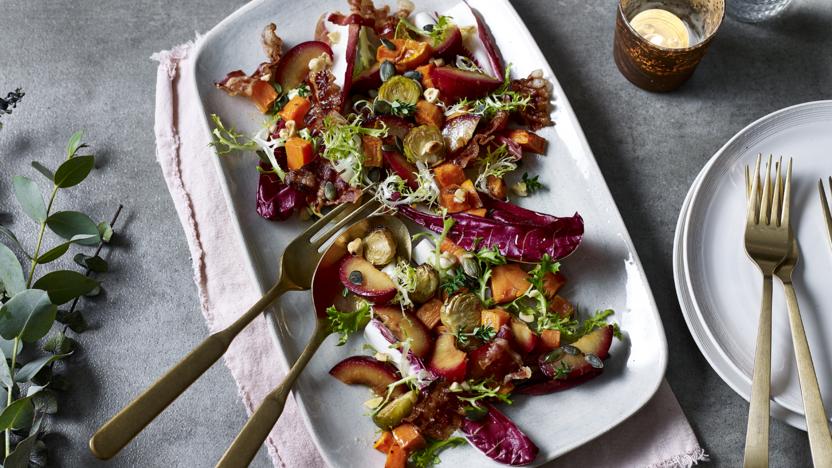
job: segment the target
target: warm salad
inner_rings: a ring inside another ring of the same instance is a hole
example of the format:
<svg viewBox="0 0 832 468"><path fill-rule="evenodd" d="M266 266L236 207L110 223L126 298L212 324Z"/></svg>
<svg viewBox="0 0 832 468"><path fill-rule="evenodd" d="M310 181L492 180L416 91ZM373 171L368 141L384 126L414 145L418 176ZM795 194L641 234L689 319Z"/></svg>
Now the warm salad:
<svg viewBox="0 0 832 468"><path fill-rule="evenodd" d="M438 462L438 451L467 442L497 461L517 465L533 463L538 447L496 407L518 394L538 395L570 388L600 374L617 328L605 322L611 311L604 311L580 321L572 304L559 293L566 280L557 262L577 249L584 232L581 216L559 217L523 209L508 199L529 196L545 187L539 177L520 170L524 158L544 156L548 141L534 132L551 124L550 84L539 70L517 79L503 61L486 25L476 11L463 2L444 13L415 13L412 2L400 2L397 9L374 7L372 0L348 0L350 12L325 14L318 20L314 40L295 45L285 52L274 23L263 30L262 41L268 59L250 74L234 70L216 84L224 92L249 98L267 118L260 132L244 136L214 116L214 145L220 155L240 150L255 151L260 158L256 209L262 217L273 220L318 216L329 207L373 196L391 210L434 232L420 234L411 261L398 257L395 237L382 226L349 243L349 253L340 263L338 276L343 287L327 313L331 328L345 340L361 330L373 351L371 355L346 358L330 371L341 382L368 386L374 396L364 404L381 433L374 447L387 455L387 467L428 466Z"/></svg>

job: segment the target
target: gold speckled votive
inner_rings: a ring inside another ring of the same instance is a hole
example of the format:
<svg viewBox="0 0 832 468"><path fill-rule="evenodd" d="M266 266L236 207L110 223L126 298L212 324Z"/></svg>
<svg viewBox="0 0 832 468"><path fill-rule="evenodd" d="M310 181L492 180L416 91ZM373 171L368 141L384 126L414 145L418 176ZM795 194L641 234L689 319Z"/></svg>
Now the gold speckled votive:
<svg viewBox="0 0 832 468"><path fill-rule="evenodd" d="M614 44L614 60L621 73L636 86L651 91L663 92L674 90L683 84L693 73L722 22L725 9L724 0L620 0L616 21Z"/></svg>

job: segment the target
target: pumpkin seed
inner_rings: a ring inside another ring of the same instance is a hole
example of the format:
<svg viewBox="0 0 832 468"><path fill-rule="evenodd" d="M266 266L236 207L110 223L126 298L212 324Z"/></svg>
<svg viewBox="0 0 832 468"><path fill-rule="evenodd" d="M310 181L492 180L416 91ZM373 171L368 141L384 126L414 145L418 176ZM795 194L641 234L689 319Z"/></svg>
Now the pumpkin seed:
<svg viewBox="0 0 832 468"><path fill-rule="evenodd" d="M331 201L335 199L336 197L336 191L335 186L331 181L327 181L324 186L324 194L326 199Z"/></svg>
<svg viewBox="0 0 832 468"><path fill-rule="evenodd" d="M422 74L420 72L413 70L404 73L403 76L410 79L414 80L418 82L421 82L422 78Z"/></svg>
<svg viewBox="0 0 832 468"><path fill-rule="evenodd" d="M374 183L379 182L381 179L381 169L377 167L371 167L368 171L367 177Z"/></svg>
<svg viewBox="0 0 832 468"><path fill-rule="evenodd" d="M564 345L560 347L566 354L573 355L577 355L581 352L580 351L579 349L571 345Z"/></svg>
<svg viewBox="0 0 832 468"><path fill-rule="evenodd" d="M348 278L351 284L359 285L362 284L363 280L363 275L360 271L356 270L350 272Z"/></svg>
<svg viewBox="0 0 832 468"><path fill-rule="evenodd" d="M380 75L382 82L386 82L389 79L394 76L396 72L395 66L390 60L385 60L380 67Z"/></svg>
<svg viewBox="0 0 832 468"><path fill-rule="evenodd" d="M600 369L604 367L604 363L603 362L597 355L589 353L585 354L585 359L593 368Z"/></svg>
<svg viewBox="0 0 832 468"><path fill-rule="evenodd" d="M394 51L396 50L396 46L394 43L387 39L383 38L381 38L381 43L388 49Z"/></svg>
<svg viewBox="0 0 832 468"><path fill-rule="evenodd" d="M387 101L380 98L376 98L373 103L373 112L376 114L390 114L392 110L392 105Z"/></svg>
<svg viewBox="0 0 832 468"><path fill-rule="evenodd" d="M423 26L423 30L424 30L428 32L432 32L434 28L434 24L427 24Z"/></svg>

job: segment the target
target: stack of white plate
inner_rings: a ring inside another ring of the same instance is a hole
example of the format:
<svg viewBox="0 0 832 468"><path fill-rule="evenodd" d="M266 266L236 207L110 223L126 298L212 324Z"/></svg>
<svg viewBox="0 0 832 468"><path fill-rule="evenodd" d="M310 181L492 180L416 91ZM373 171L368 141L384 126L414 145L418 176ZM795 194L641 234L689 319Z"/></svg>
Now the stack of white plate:
<svg viewBox="0 0 832 468"><path fill-rule="evenodd" d="M759 271L746 255L743 240L745 224L744 169L747 164L752 167L758 154L794 159L792 221L800 247L800 259L794 279L802 315L827 413L832 415L832 252L820 206L817 186L819 178L832 177L832 101L817 101L786 108L759 119L738 133L709 160L692 185L680 213L674 243L674 276L681 309L693 337L708 362L726 383L745 399L749 400L762 284ZM782 288L775 278L773 300L772 415L795 427L805 429L803 409Z"/></svg>

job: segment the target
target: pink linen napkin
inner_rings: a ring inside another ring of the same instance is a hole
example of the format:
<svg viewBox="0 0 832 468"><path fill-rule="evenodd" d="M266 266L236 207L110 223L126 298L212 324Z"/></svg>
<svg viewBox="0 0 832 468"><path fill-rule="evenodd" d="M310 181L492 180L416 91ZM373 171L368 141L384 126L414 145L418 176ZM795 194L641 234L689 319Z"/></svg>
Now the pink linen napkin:
<svg viewBox="0 0 832 468"><path fill-rule="evenodd" d="M257 289L237 259L243 258L243 248L232 227L232 221L213 165L204 162L215 155L209 146L210 136L203 127L196 105L198 98L196 90L188 81L178 79L191 70L193 64L188 55L195 46L189 43L152 55L158 62L155 123L156 155L188 240L201 309L210 330L219 331L239 316L241 305L253 304L259 297ZM551 463L546 467L690 467L709 458L700 446L670 387L664 381L655 397L635 415L608 433ZM265 319L261 317L248 326L232 344L225 356L225 362L237 384L239 394L248 413L252 412L268 392L280 382L286 371L277 355L279 351L271 340ZM276 467L321 467L325 465L303 423L295 402L290 397L283 415L267 440L269 453Z"/></svg>

